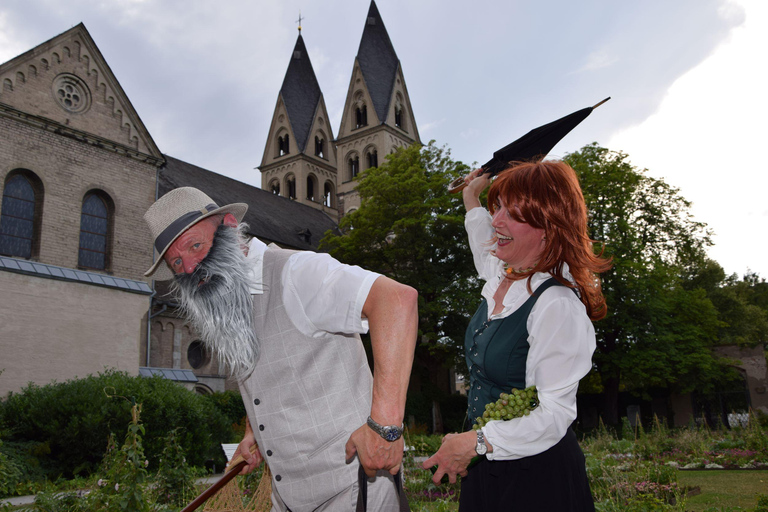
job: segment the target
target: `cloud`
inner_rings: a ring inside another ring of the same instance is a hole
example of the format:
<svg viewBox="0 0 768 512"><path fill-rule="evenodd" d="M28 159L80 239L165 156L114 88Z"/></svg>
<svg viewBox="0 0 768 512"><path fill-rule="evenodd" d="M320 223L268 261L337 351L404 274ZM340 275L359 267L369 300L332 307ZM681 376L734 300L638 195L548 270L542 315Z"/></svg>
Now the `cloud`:
<svg viewBox="0 0 768 512"><path fill-rule="evenodd" d="M575 74L609 67L616 63L619 59L615 55L611 55L605 48L592 53L588 56L586 64L580 68L569 73L570 74Z"/></svg>

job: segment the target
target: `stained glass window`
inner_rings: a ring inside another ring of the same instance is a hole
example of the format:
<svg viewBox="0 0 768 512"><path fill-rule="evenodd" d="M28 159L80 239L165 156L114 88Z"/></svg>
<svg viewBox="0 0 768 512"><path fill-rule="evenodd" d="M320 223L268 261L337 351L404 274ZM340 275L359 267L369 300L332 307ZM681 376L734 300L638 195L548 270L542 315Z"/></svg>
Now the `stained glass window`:
<svg viewBox="0 0 768 512"><path fill-rule="evenodd" d="M78 263L79 267L103 270L106 269L107 259L108 209L104 200L99 195L93 193L86 195L82 206Z"/></svg>
<svg viewBox="0 0 768 512"><path fill-rule="evenodd" d="M28 259L32 257L32 251L35 232L35 191L29 180L23 174L16 174L7 181L4 189L2 207L0 218L0 254Z"/></svg>

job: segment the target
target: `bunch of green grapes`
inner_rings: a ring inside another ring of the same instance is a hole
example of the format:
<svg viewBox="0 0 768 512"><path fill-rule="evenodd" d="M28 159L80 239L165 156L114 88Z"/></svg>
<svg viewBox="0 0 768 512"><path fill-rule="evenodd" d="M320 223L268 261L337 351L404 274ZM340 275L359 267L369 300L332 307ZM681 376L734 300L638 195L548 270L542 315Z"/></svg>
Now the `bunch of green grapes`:
<svg viewBox="0 0 768 512"><path fill-rule="evenodd" d="M492 420L508 420L519 417L526 416L539 405L537 391L535 386L531 386L523 390L512 389L510 393L502 393L497 401L486 405L485 411L481 417L477 417L472 429L477 430Z"/></svg>

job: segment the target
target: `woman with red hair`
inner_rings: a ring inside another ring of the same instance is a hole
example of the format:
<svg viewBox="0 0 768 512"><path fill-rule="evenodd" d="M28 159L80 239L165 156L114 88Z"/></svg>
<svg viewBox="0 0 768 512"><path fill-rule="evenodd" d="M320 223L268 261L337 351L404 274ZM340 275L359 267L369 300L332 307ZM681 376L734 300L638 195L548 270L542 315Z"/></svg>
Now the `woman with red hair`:
<svg viewBox="0 0 768 512"><path fill-rule="evenodd" d="M587 230L587 211L578 179L573 169L562 161L515 164L495 178L488 195L489 211L483 208L478 197L491 181L476 170L467 177L463 197L467 212L465 222L477 272L485 282L480 306L470 322L465 339L465 353L470 379L467 432L446 435L439 451L424 463L424 467L438 466L433 479L437 484L445 473L451 482L462 475L459 512L515 510L526 511L594 511L583 455L570 425L576 418L576 394L579 381L590 371L596 343L592 321L604 318L607 309L597 274L610 269L610 261L595 253ZM529 415L510 420L493 420L476 430L468 429L484 412L486 404L497 401L501 393L536 385L540 404ZM467 471L470 460L478 454L486 457Z"/></svg>

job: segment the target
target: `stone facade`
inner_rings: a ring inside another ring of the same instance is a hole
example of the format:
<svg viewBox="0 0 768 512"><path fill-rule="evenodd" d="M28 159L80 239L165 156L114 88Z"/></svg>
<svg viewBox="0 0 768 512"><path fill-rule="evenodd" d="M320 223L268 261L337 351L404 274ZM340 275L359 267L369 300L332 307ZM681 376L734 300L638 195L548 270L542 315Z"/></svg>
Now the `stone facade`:
<svg viewBox="0 0 768 512"><path fill-rule="evenodd" d="M0 399L10 391L17 392L29 382L43 385L53 381L61 382L112 368L138 375L139 346L143 339L144 326L148 305L148 294L132 293L89 284L70 282L8 272L0 272L0 287L4 303L0 310L0 348L2 355L0 362Z"/></svg>
<svg viewBox="0 0 768 512"><path fill-rule="evenodd" d="M0 344L4 372L0 377L0 396L32 382L41 384L102 371L106 366L138 374L140 342L145 336L151 289L143 273L152 263L152 250L147 227L139 220L155 198L157 168L165 161L160 153L82 23L64 33L0 66L0 182L5 192L10 181L21 174L33 187L35 195L34 233L31 254L18 254L4 246L4 264L0 271L2 296ZM93 193L101 199L106 210L104 264L95 268L81 260L81 216L85 199ZM2 234L7 242L13 235L9 220L15 213L0 199L5 229Z"/></svg>

